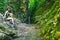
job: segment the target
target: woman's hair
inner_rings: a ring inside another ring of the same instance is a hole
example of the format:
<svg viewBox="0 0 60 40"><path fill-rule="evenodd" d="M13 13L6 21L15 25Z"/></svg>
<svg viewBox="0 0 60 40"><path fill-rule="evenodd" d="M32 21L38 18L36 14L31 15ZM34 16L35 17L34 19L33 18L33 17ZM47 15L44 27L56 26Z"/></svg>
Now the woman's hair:
<svg viewBox="0 0 60 40"><path fill-rule="evenodd" d="M11 9L9 8L6 9L6 10L11 13Z"/></svg>
<svg viewBox="0 0 60 40"><path fill-rule="evenodd" d="M11 13L11 10L9 10L7 11Z"/></svg>

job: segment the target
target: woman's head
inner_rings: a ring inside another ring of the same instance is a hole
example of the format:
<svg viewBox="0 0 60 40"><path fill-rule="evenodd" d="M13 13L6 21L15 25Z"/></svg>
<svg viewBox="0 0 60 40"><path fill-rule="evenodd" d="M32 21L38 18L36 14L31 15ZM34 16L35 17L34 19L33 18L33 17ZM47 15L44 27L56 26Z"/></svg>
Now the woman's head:
<svg viewBox="0 0 60 40"><path fill-rule="evenodd" d="M9 8L6 9L6 10L11 13L11 9Z"/></svg>

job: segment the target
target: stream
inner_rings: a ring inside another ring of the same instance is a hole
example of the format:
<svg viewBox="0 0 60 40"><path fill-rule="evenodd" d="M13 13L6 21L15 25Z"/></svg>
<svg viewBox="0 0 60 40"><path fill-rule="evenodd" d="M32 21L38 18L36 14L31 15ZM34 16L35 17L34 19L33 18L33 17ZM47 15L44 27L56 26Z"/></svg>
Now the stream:
<svg viewBox="0 0 60 40"><path fill-rule="evenodd" d="M35 27L28 24L22 23L21 23L17 26L18 28L19 36L20 37L13 40L40 40L40 38L38 34L38 31L40 30L33 28Z"/></svg>
<svg viewBox="0 0 60 40"><path fill-rule="evenodd" d="M39 29L36 29L33 25L29 24L23 23L20 22L17 26L17 30L18 28L17 32L18 36L17 34L18 38L11 39L14 40L40 40L40 38L38 34L39 34ZM4 23L0 17L0 25L2 25L6 28L10 27L5 23L7 22Z"/></svg>

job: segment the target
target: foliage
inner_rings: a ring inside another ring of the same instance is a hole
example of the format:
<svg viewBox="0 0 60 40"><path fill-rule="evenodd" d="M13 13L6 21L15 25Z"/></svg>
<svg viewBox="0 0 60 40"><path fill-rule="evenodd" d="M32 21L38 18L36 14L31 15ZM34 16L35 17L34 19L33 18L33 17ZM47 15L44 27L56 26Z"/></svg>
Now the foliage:
<svg viewBox="0 0 60 40"><path fill-rule="evenodd" d="M3 13L5 10L7 6L6 2L7 3L7 0L0 0L0 14L1 12ZM3 11L3 12L2 12Z"/></svg>
<svg viewBox="0 0 60 40"><path fill-rule="evenodd" d="M41 6L37 7L37 8L33 17L33 18L35 21L35 23L38 23L36 24L40 26L40 35L42 39L43 40L59 40L60 38L58 37L60 37L59 33L60 35L60 26L59 28L60 24L60 20L59 22L60 18L60 5L58 4L60 4L59 0L44 0L46 1L42 2L43 3L39 5ZM58 36L58 35L59 35L59 36Z"/></svg>

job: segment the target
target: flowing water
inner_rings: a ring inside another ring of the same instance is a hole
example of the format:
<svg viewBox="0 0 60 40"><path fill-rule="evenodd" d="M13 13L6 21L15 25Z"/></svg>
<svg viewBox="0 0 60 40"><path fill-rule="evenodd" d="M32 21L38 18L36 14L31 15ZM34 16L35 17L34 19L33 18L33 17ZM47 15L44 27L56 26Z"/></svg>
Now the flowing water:
<svg viewBox="0 0 60 40"><path fill-rule="evenodd" d="M39 33L39 29L35 29L35 27L30 24L22 23L21 22L17 25L18 31L17 29L18 35L17 34L18 38L11 39L14 40L40 40L40 38L38 34ZM1 18L0 19L0 25L2 25L6 27L7 29L8 25L7 24L3 22ZM8 39L7 38L7 40L8 40Z"/></svg>
<svg viewBox="0 0 60 40"><path fill-rule="evenodd" d="M38 29L36 29L32 26L28 24L22 23L21 23L16 27L18 27L19 31L18 29L19 35L20 37L13 40L40 40L40 38L38 34Z"/></svg>

